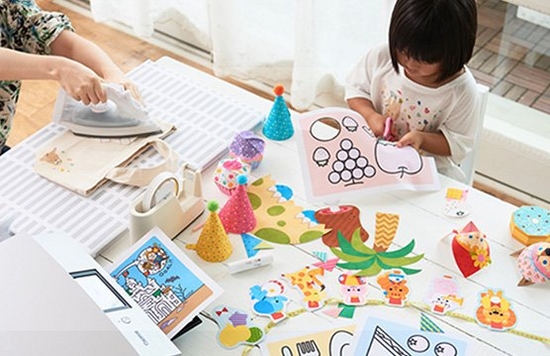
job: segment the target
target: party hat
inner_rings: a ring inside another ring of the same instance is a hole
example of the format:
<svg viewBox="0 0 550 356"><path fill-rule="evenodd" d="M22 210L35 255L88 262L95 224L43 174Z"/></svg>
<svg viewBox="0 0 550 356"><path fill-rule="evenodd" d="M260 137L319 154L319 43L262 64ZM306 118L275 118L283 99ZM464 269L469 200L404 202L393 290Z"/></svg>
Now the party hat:
<svg viewBox="0 0 550 356"><path fill-rule="evenodd" d="M228 233L242 234L252 231L255 227L257 222L249 199L246 190L246 186L248 178L244 174L237 177L238 185L235 192L231 196L219 213L220 220Z"/></svg>
<svg viewBox="0 0 550 356"><path fill-rule="evenodd" d="M190 244L186 245L186 248L196 250L199 257L209 262L220 262L229 258L233 251L232 245L217 213L219 205L216 201L210 201L207 205L210 214L206 221L196 244Z"/></svg>
<svg viewBox="0 0 550 356"><path fill-rule="evenodd" d="M294 130L292 125L291 116L285 101L282 95L284 91L284 86L279 84L274 87L274 93L276 96L271 110L263 127L263 133L265 137L272 140L281 141L288 139L293 136Z"/></svg>

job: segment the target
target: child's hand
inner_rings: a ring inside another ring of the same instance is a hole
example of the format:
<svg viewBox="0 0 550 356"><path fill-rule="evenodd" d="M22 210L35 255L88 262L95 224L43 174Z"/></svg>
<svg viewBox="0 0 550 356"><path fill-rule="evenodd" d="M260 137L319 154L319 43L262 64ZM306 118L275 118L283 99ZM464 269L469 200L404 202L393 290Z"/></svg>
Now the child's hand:
<svg viewBox="0 0 550 356"><path fill-rule="evenodd" d="M413 146L416 150L420 151L421 147L423 143L423 132L418 130L412 130L404 135L396 144L397 147Z"/></svg>
<svg viewBox="0 0 550 356"><path fill-rule="evenodd" d="M376 137L382 137L384 133L386 119L381 115L375 112L374 112L369 115L370 116L365 118L371 130L375 136Z"/></svg>

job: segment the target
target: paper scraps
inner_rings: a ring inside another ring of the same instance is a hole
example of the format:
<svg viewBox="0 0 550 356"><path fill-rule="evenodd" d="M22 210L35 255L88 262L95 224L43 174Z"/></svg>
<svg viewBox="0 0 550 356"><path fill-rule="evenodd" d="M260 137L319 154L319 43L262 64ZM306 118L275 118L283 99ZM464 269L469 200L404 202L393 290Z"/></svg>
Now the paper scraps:
<svg viewBox="0 0 550 356"><path fill-rule="evenodd" d="M258 237L273 243L286 244L297 244L311 241L319 238L330 230L323 225L313 222L302 214L303 209L295 204L292 200L281 200L281 195L277 189L275 181L269 176L264 176L251 183L248 188L248 195L257 220L257 224L253 234Z"/></svg>
<svg viewBox="0 0 550 356"><path fill-rule="evenodd" d="M444 333L444 331L430 318L424 313L421 313L420 322L420 330L426 332L440 333Z"/></svg>
<svg viewBox="0 0 550 356"><path fill-rule="evenodd" d="M340 259L338 258L334 258L330 259L327 259L327 260L323 262L319 262L313 263L313 266L318 267L319 267L330 272L335 268L337 264Z"/></svg>
<svg viewBox="0 0 550 356"><path fill-rule="evenodd" d="M241 234L241 238L248 258L254 257L260 250L269 249L273 249L274 247L268 243L250 234Z"/></svg>

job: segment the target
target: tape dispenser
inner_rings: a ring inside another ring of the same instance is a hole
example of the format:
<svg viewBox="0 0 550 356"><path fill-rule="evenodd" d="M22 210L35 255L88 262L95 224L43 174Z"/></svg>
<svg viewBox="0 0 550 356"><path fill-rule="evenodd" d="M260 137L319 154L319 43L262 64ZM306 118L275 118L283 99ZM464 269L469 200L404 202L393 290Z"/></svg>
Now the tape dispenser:
<svg viewBox="0 0 550 356"><path fill-rule="evenodd" d="M183 176L182 182L172 172L162 172L152 180L146 190L130 207L130 236L133 241L137 241L155 226L161 228L168 237L173 238L200 216L205 209L205 204L202 194L201 173L184 164L182 168Z"/></svg>

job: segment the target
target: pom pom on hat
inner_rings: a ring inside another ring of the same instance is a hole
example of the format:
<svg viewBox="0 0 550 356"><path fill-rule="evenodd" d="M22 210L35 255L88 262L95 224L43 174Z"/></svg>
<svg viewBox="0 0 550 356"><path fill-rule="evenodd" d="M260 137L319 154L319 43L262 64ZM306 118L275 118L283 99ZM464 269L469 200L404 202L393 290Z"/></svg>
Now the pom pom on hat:
<svg viewBox="0 0 550 356"><path fill-rule="evenodd" d="M211 212L204 225L196 244L190 244L186 245L187 249L195 250L202 259L209 262L221 262L230 257L233 251L233 248L219 216L216 212L219 207L218 201L212 200L207 203L207 209Z"/></svg>
<svg viewBox="0 0 550 356"><path fill-rule="evenodd" d="M291 119L291 116L285 101L282 95L284 88L281 84L274 87L274 92L277 96L275 97L273 105L269 114L264 124L262 131L265 137L272 140L281 141L288 139L293 136L294 130Z"/></svg>
<svg viewBox="0 0 550 356"><path fill-rule="evenodd" d="M282 84L278 84L274 87L273 91L275 95L280 96L284 93L284 89L285 89L283 85Z"/></svg>
<svg viewBox="0 0 550 356"><path fill-rule="evenodd" d="M217 211L219 207L219 203L217 201L213 200L212 200L207 203L207 207L208 211L212 212L216 212Z"/></svg>
<svg viewBox="0 0 550 356"><path fill-rule="evenodd" d="M245 175L239 175L237 178L237 187L219 213L220 219L225 229L229 233L241 234L252 231L256 226L257 221L255 217L251 204L246 191L246 184L249 178Z"/></svg>
<svg viewBox="0 0 550 356"><path fill-rule="evenodd" d="M240 185L246 185L248 181L248 177L246 175L242 175L242 174L237 177L237 183Z"/></svg>

